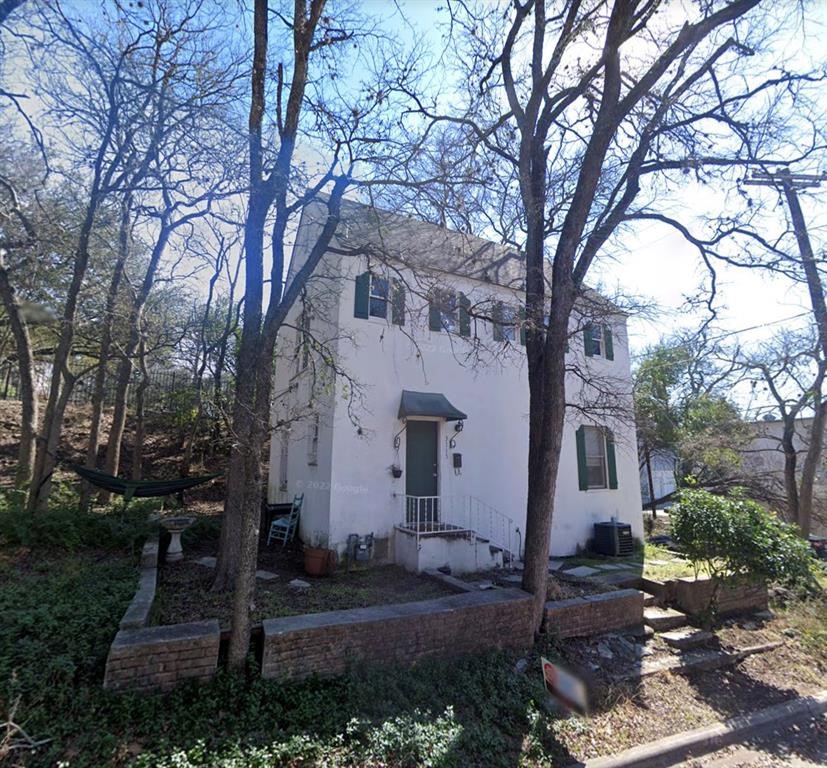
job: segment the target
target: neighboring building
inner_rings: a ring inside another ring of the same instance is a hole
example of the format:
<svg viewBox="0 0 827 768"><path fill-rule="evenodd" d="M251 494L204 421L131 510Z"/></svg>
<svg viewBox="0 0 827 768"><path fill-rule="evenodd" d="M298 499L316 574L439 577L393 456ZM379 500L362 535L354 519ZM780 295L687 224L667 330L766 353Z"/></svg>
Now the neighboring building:
<svg viewBox="0 0 827 768"><path fill-rule="evenodd" d="M743 453L743 474L750 489L778 510L783 513L786 496L784 477L785 457L781 442L784 425L780 419L764 419L747 424L754 436L749 446ZM823 451L815 479L811 533L818 535L827 535L827 457ZM799 474L804 461L812 427L812 418L796 419L794 443L797 454L797 465Z"/></svg>
<svg viewBox="0 0 827 768"><path fill-rule="evenodd" d="M300 536L344 551L350 534L375 534L375 560L399 562L412 570L449 565L457 572L498 565L506 552L518 558L524 548L528 438L528 383L520 314L523 262L518 254L488 241L346 201L336 239L307 283L304 299L293 308L278 341L268 500L281 501L304 492ZM592 537L593 524L614 518L631 524L634 537L643 537L635 431L631 415L631 381L625 314L593 293L573 320L566 396L579 405L595 401L594 416L572 407L564 431L551 538L552 555L572 555ZM326 218L325 206L306 208L298 229L288 283L305 261L310 243Z"/></svg>
<svg viewBox="0 0 827 768"><path fill-rule="evenodd" d="M676 480L678 467L678 460L674 451L663 449L656 449L651 452L650 459L650 466L655 500L662 499L670 494L674 493L677 488ZM649 490L649 475L645 460L641 458L640 469L640 483L642 502L645 507L652 502Z"/></svg>

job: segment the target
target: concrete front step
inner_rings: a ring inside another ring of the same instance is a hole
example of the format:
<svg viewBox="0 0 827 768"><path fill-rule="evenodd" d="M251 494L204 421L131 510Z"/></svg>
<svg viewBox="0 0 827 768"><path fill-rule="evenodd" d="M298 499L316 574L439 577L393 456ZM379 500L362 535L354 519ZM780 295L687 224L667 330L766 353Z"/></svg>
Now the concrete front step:
<svg viewBox="0 0 827 768"><path fill-rule="evenodd" d="M651 627L657 632L662 632L684 626L688 623L686 614L669 608L662 608L652 606L644 608L644 622Z"/></svg>
<svg viewBox="0 0 827 768"><path fill-rule="evenodd" d="M644 607L656 606L657 602L657 598L653 595L647 592L643 591L644 599Z"/></svg>
<svg viewBox="0 0 827 768"><path fill-rule="evenodd" d="M714 634L709 631L687 627L677 629L661 633L660 637L669 645L680 650L685 650L698 647L705 644L714 639Z"/></svg>

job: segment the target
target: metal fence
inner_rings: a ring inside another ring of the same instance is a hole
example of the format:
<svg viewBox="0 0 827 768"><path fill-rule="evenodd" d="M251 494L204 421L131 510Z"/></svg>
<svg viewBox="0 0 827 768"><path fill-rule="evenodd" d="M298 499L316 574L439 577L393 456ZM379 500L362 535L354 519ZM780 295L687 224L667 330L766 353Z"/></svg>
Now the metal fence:
<svg viewBox="0 0 827 768"><path fill-rule="evenodd" d="M145 411L153 413L177 413L197 406L195 386L191 372L179 369L164 370L158 369L148 371L148 381L144 396ZM15 361L0 361L0 400L18 400L20 385L19 372ZM94 377L90 375L76 381L68 402L75 405L85 405L91 403L95 386ZM51 365L39 365L35 373L35 386L38 397L45 399L48 395ZM116 392L116 383L113 377L107 377L104 388L104 407L112 407ZM128 406L134 409L137 389L141 381L140 371L134 371L128 392ZM202 393L207 401L212 400L213 381L207 378L202 384ZM223 393L226 398L231 395L230 387L225 387Z"/></svg>

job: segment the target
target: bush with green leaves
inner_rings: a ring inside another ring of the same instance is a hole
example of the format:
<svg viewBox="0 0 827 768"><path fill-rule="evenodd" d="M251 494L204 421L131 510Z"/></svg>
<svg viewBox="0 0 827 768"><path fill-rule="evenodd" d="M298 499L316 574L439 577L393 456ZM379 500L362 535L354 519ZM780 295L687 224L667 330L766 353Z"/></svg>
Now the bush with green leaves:
<svg viewBox="0 0 827 768"><path fill-rule="evenodd" d="M96 548L134 551L141 546L150 530L148 513L159 505L156 499L135 500L125 507L120 500L105 508L84 511L80 510L77 495L61 487L52 498L48 512L34 514L28 513L13 495L0 496L0 544L15 546L57 548L73 551L89 547Z"/></svg>
<svg viewBox="0 0 827 768"><path fill-rule="evenodd" d="M738 491L722 496L698 489L688 489L680 492L678 505L671 513L672 536L692 563L697 575L702 570L718 581L733 584L781 584L800 592L818 590L812 552L795 527L781 521L777 516L756 502L746 498Z"/></svg>

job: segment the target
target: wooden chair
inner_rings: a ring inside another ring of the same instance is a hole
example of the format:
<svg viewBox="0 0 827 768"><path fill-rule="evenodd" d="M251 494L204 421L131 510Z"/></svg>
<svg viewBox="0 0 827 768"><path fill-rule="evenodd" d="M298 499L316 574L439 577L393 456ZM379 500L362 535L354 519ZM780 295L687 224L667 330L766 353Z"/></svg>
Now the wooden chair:
<svg viewBox="0 0 827 768"><path fill-rule="evenodd" d="M283 548L295 535L298 525L304 494L299 494L294 497L290 511L288 515L273 520L270 525L267 542L268 547L273 540L281 541Z"/></svg>

